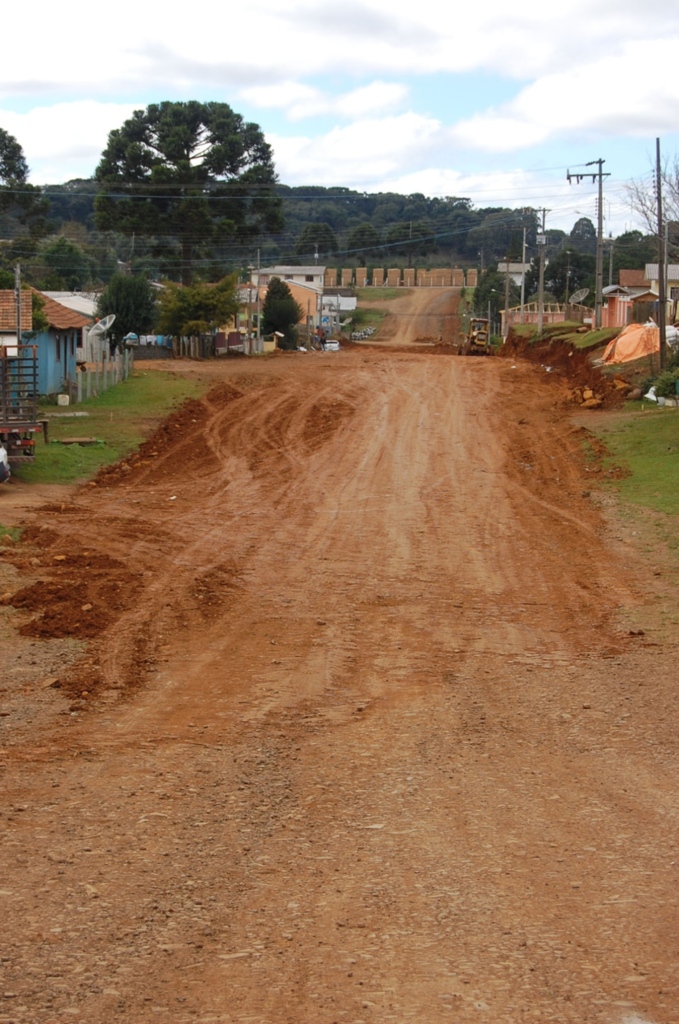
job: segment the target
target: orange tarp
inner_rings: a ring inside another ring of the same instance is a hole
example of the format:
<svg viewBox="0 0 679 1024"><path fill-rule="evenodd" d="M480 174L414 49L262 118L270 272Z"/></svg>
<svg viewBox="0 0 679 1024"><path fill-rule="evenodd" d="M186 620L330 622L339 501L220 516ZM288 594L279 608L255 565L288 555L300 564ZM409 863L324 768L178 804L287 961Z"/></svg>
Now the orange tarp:
<svg viewBox="0 0 679 1024"><path fill-rule="evenodd" d="M610 342L605 351L602 358L602 363L618 364L632 361L659 351L659 329L656 325L632 324L626 327L617 337Z"/></svg>

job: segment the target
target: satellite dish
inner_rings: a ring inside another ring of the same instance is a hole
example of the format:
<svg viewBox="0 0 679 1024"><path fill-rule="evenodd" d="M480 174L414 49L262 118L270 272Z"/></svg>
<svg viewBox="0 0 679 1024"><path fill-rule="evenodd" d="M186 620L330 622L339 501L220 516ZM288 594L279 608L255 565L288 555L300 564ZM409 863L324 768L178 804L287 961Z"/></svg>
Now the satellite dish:
<svg viewBox="0 0 679 1024"><path fill-rule="evenodd" d="M578 304L582 302L586 297L589 293L589 288L584 288L578 290L572 294L570 298L569 303L574 304Z"/></svg>
<svg viewBox="0 0 679 1024"><path fill-rule="evenodd" d="M90 334L105 334L110 329L116 318L116 314L110 314L95 323L90 329Z"/></svg>

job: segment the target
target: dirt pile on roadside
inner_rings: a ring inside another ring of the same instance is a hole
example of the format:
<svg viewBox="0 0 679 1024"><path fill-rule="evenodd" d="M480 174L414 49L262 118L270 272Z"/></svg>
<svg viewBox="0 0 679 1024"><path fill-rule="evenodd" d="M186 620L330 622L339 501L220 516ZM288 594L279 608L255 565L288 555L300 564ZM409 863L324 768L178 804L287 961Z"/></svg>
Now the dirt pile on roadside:
<svg viewBox="0 0 679 1024"><path fill-rule="evenodd" d="M591 361L591 351L584 349L579 349L557 337L534 343L516 334L510 329L509 336L501 351L503 358L524 359L541 365L567 386L566 400L588 408L615 408L622 405L629 389L624 382L616 383L616 379L606 377Z"/></svg>

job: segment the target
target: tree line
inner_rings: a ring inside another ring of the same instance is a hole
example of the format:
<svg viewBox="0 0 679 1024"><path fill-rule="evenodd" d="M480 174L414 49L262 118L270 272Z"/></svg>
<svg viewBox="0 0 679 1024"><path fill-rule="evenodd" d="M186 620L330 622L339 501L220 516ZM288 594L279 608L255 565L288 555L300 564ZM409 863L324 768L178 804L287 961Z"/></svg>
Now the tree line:
<svg viewBox="0 0 679 1024"><path fill-rule="evenodd" d="M520 260L525 229L528 256L537 254L538 212L531 208L475 207L468 198L360 192L343 187L291 187L278 182L271 151L259 126L246 122L225 103L162 102L140 110L111 133L93 177L40 188L28 184L28 168L19 142L0 128L0 287L11 287L13 265L20 261L25 279L44 290L102 288L119 272L184 283L216 282L255 263L309 264L317 261L337 267L456 265L481 267L490 296L498 284L492 277L500 260ZM592 221L581 216L570 231L548 230L546 290L557 299L593 282L596 235ZM656 258L653 233L627 232L615 239L611 261L613 280L622 267L638 267Z"/></svg>

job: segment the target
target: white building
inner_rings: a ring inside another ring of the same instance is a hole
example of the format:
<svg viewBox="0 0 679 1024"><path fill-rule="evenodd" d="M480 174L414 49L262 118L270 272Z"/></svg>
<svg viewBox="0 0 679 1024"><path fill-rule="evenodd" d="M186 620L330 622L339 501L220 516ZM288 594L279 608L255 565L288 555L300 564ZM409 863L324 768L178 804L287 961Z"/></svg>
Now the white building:
<svg viewBox="0 0 679 1024"><path fill-rule="evenodd" d="M267 287L272 277L277 277L284 281L307 286L322 292L324 284L325 266L286 266L282 265L255 269L251 270L251 279L253 284Z"/></svg>

